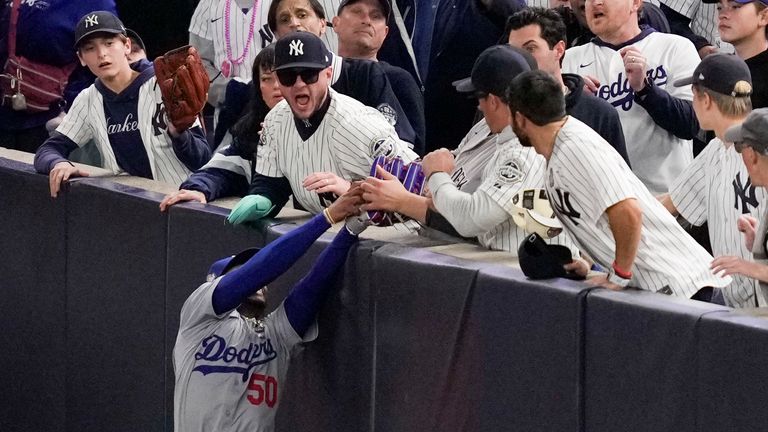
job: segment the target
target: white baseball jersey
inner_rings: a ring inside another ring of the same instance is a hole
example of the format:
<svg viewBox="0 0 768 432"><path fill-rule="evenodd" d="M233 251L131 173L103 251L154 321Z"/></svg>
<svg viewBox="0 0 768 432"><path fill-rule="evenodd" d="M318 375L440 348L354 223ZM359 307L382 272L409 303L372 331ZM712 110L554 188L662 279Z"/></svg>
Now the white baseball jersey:
<svg viewBox="0 0 768 432"><path fill-rule="evenodd" d="M225 10L227 3L231 1L229 19L229 41L231 58L239 58L245 50L252 17L255 21L254 32L247 55L240 64L233 64L232 72L229 77L238 77L247 81L252 79L251 72L253 61L260 50L278 39L269 28L268 21L269 0L200 0L190 22L189 32L213 42L215 52L213 62L215 67L220 70L221 65L227 58L227 41L225 29ZM323 7L328 21L335 15L341 0L319 0ZM336 52L338 43L337 37L329 26L322 38L331 51ZM248 8L247 12L242 12L244 7Z"/></svg>
<svg viewBox="0 0 768 432"><path fill-rule="evenodd" d="M274 430L274 421L280 398L285 390L285 379L292 351L297 344L314 340L317 335L317 326L313 325L302 340L289 323L282 304L260 322L245 319L235 310L216 316L212 306L212 294L221 277L200 286L186 301L181 312L180 326L173 352L173 360L175 376L174 409L175 430L179 432L241 431L265 432Z"/></svg>
<svg viewBox="0 0 768 432"><path fill-rule="evenodd" d="M765 189L752 186L748 173L740 155L734 150L733 146L726 147L720 139L714 138L708 145L694 160L670 188L670 196L680 215L693 225L700 225L707 221L713 256L732 255L751 260L751 253L744 244L742 235L737 228L737 220L742 215L749 215L758 218L762 215L766 196ZM723 292L728 305L735 307L756 307L755 296L757 285L756 280L740 275L736 275L732 284L725 288Z"/></svg>
<svg viewBox="0 0 768 432"><path fill-rule="evenodd" d="M304 142L295 125L294 116L286 100L280 101L265 118L261 145L257 153L255 172L270 177L285 177L290 183L294 196L307 211L316 214L324 209L316 192L304 189L301 181L314 172L332 172L347 180L363 179L369 176L377 146L384 140L391 148L387 156L401 156L407 164L418 157L406 143L399 139L392 126L380 112L329 88L331 103L316 131Z"/></svg>
<svg viewBox="0 0 768 432"><path fill-rule="evenodd" d="M756 263L763 265L768 265L768 208L767 206L759 219L759 224L756 232L752 250L753 258ZM758 282L757 299L757 305L760 307L764 307L768 306L768 283L764 282ZM760 189L765 189L761 187Z"/></svg>
<svg viewBox="0 0 768 432"><path fill-rule="evenodd" d="M138 118L127 127L138 127L151 169L153 179L167 183L177 185L184 181L191 173L176 155L165 123L161 91L154 76L140 86L137 111ZM74 101L71 108L56 130L64 135L81 148L93 139L101 155L102 167L117 175L125 173L118 164L109 139L102 94L92 85L80 93ZM199 127L199 121L194 124Z"/></svg>
<svg viewBox="0 0 768 432"><path fill-rule="evenodd" d="M690 27L694 34L704 37L712 46L717 47L721 52L734 53L734 48L731 44L722 41L719 34L718 27L718 12L716 3L705 3L700 0L662 0L663 4L691 20Z"/></svg>
<svg viewBox="0 0 768 432"><path fill-rule="evenodd" d="M451 180L461 192L474 193L483 181L483 174L497 150L498 135L492 133L484 118L474 125L453 152L455 168L451 175Z"/></svg>
<svg viewBox="0 0 768 432"><path fill-rule="evenodd" d="M634 198L642 210L642 232L632 271L631 286L689 298L703 287L722 287L731 282L731 277L721 278L710 273L709 266L713 258L689 236L671 215L632 172L620 156L606 141L590 128L573 117L569 117L557 135L552 154L548 162L545 183L553 209L581 250L605 268L610 268L615 259L616 247L606 212L608 208L624 200Z"/></svg>
<svg viewBox="0 0 768 432"><path fill-rule="evenodd" d="M659 194L667 192L669 186L693 159L691 141L678 138L656 124L644 108L634 102L634 93L628 83L620 54L616 48L590 42L585 45L568 49L563 62L563 72L594 76L601 83L597 96L611 103L618 111L625 137L627 152L634 172L652 193ZM692 91L690 86L677 88L672 85L676 80L691 76L700 59L694 46L688 39L675 35L653 32L631 44L647 57L648 77L659 87L675 97L692 101Z"/></svg>

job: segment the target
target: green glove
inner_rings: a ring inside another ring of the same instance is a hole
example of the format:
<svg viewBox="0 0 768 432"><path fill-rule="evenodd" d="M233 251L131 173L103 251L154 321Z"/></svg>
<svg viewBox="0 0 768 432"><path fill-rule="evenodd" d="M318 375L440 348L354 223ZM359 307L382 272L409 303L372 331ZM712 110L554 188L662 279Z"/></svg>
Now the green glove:
<svg viewBox="0 0 768 432"><path fill-rule="evenodd" d="M231 212L227 218L227 221L232 224L241 224L247 222L252 222L264 217L274 209L274 206L269 199L261 195L246 195L231 211Z"/></svg>

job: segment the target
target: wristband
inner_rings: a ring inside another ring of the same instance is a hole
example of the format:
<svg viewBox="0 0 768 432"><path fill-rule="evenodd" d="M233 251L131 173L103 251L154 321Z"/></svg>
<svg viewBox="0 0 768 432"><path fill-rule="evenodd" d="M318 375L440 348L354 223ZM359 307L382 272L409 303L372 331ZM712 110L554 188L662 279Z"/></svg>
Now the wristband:
<svg viewBox="0 0 768 432"><path fill-rule="evenodd" d="M632 272L630 271L626 271L619 267L615 261L612 264L612 268L614 273L618 276L624 279L628 280L632 278Z"/></svg>
<svg viewBox="0 0 768 432"><path fill-rule="evenodd" d="M612 283L624 288L628 286L630 282L630 279L624 278L620 276L613 271L611 271L608 275L607 280Z"/></svg>
<svg viewBox="0 0 768 432"><path fill-rule="evenodd" d="M330 212L328 208L326 208L323 210L323 214L327 222L331 225L335 225L336 222L333 219L330 214Z"/></svg>

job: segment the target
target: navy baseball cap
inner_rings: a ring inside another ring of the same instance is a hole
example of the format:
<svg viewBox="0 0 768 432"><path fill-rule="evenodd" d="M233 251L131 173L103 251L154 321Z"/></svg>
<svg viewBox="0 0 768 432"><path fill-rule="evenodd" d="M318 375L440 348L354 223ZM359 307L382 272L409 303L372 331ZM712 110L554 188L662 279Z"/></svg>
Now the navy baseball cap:
<svg viewBox="0 0 768 432"><path fill-rule="evenodd" d="M250 248L242 251L235 255L231 256L215 261L210 267L207 274L207 280L211 281L212 280L227 273L234 268L245 263L257 253L261 248Z"/></svg>
<svg viewBox="0 0 768 432"><path fill-rule="evenodd" d="M143 50L146 50L145 44L137 32L129 28L126 28L126 34L132 41L134 43L140 48Z"/></svg>
<svg viewBox="0 0 768 432"><path fill-rule="evenodd" d="M742 124L733 126L728 129L725 134L725 140L737 144L742 144L751 147L760 154L768 155L768 108L760 108L752 111L746 118Z"/></svg>
<svg viewBox="0 0 768 432"><path fill-rule="evenodd" d="M383 13L385 17L385 19L388 18L391 12L391 6L388 0L377 0L380 5ZM337 15L340 15L342 10L344 7L357 2L361 0L342 0L337 10Z"/></svg>
<svg viewBox="0 0 768 432"><path fill-rule="evenodd" d="M489 47L483 51L475 62L470 77L452 83L458 92L465 93L483 92L503 97L508 86L515 77L521 73L538 68L536 61L530 54L523 50L506 44Z"/></svg>
<svg viewBox="0 0 768 432"><path fill-rule="evenodd" d="M275 71L291 68L320 69L325 69L331 65L332 55L320 38L312 33L301 31L296 31L288 34L279 39L275 45Z"/></svg>
<svg viewBox="0 0 768 432"><path fill-rule="evenodd" d="M572 262L572 253L567 247L560 245L548 245L538 233L530 233L521 243L518 249L518 254L519 264L524 274L531 279L548 279L555 278L584 279L577 275L566 271L563 266Z"/></svg>
<svg viewBox="0 0 768 432"><path fill-rule="evenodd" d="M768 6L768 0L731 0L737 3L742 4L746 4L750 3L754 1L758 1L762 3L767 6ZM719 3L719 0L702 0L704 4L705 3L715 4Z"/></svg>
<svg viewBox="0 0 768 432"><path fill-rule="evenodd" d="M76 27L75 32L75 49L88 37L96 33L122 34L127 36L126 28L118 17L108 11L95 11L87 14L81 18Z"/></svg>
<svg viewBox="0 0 768 432"><path fill-rule="evenodd" d="M752 91L752 79L750 71L744 60L733 54L715 53L707 56L699 63L691 77L678 80L674 82L674 87L680 87L692 84L696 84L721 94L736 97L742 97L751 95Z"/></svg>

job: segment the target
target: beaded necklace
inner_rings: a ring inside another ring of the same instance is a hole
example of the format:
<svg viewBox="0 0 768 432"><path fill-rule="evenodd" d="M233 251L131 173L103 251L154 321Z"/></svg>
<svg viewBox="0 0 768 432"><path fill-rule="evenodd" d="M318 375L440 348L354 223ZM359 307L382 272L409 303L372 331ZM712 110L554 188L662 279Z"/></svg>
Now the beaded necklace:
<svg viewBox="0 0 768 432"><path fill-rule="evenodd" d="M233 59L230 38L230 13L232 0L226 0L225 7L224 28L225 32L226 54L227 59L223 61L221 65L221 72L224 77L229 78L232 72L233 66L242 64L247 56L254 36L255 24L257 13L258 0L254 0L249 28L249 33L245 43L244 49L241 55Z"/></svg>

